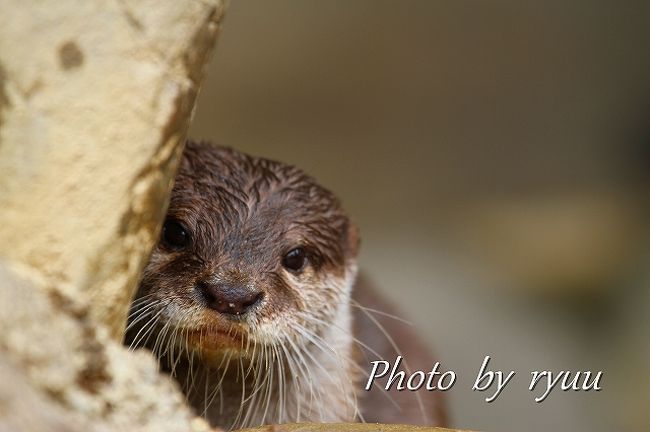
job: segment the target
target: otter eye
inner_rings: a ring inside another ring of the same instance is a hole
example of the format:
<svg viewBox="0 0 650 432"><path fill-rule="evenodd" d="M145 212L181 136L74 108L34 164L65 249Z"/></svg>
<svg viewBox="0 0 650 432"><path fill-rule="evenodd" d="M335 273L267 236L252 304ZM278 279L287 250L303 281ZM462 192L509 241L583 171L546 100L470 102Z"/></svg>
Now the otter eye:
<svg viewBox="0 0 650 432"><path fill-rule="evenodd" d="M173 220L169 220L165 222L163 227L162 238L164 243L168 246L174 249L180 249L184 247L188 244L189 240L189 235L187 231L179 222Z"/></svg>
<svg viewBox="0 0 650 432"><path fill-rule="evenodd" d="M306 252L302 247L298 247L289 251L284 257L282 263L285 268L294 272L297 272L303 269L307 260Z"/></svg>

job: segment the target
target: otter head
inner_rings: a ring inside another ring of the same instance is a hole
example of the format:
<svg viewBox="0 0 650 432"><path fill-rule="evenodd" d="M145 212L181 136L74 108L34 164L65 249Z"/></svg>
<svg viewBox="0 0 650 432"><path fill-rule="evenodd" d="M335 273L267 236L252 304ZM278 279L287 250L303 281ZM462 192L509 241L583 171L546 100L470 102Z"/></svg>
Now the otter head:
<svg viewBox="0 0 650 432"><path fill-rule="evenodd" d="M159 241L146 268L130 318L128 337L133 345L147 345L162 356L171 345L208 358L219 357L226 353L244 358L266 346L275 346L286 343L304 345L318 341L321 333L332 323L341 306L347 303L356 270L357 233L333 194L294 167L205 143L188 142L183 157L171 196L169 208Z"/></svg>

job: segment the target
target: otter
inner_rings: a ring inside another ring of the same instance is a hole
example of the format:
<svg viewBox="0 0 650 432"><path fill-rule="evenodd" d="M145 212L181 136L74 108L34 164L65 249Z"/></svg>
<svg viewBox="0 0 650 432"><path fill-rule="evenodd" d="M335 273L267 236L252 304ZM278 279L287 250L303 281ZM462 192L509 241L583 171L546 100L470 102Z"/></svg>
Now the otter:
<svg viewBox="0 0 650 432"><path fill-rule="evenodd" d="M212 424L226 429L300 421L331 422L375 421L445 425L445 419L439 395L424 395L425 401L408 392L381 395L377 389L366 394L360 381L367 372L368 357L394 358L397 353L390 334L411 340L403 357L425 364L432 362L410 330L389 317L390 313L375 313L375 309L391 309L364 280L356 283L359 234L335 195L297 168L206 142L187 141L177 174L160 239L153 251L132 304L125 340L131 348L146 347L159 357L161 368L178 380L190 404Z"/></svg>

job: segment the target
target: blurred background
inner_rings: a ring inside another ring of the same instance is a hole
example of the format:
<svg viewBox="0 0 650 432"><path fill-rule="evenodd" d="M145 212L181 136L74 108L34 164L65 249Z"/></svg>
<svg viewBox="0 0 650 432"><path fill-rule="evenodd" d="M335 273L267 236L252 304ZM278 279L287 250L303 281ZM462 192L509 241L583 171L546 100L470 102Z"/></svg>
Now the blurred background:
<svg viewBox="0 0 650 432"><path fill-rule="evenodd" d="M444 369L457 371L459 381L447 394L454 427L492 431L650 431L650 106L650 2L546 1L542 2L496 1L236 0L231 3L190 134L300 166L338 194L362 231L361 268L425 336ZM527 391L531 370L604 371L601 392L553 392L542 404L533 401L541 393ZM518 373L495 403L484 403L485 394L470 391L484 355L492 355L491 368Z"/></svg>

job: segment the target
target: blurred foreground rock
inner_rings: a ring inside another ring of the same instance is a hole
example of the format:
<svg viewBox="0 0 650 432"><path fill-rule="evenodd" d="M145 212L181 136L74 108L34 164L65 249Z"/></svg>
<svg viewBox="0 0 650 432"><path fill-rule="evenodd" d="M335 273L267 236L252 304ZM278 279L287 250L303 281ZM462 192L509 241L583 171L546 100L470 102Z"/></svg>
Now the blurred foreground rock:
<svg viewBox="0 0 650 432"><path fill-rule="evenodd" d="M210 429L188 409L176 384L158 374L156 362L146 353L130 353L122 347L121 340L129 305L141 270L156 239L204 69L215 40L225 6L222 0L159 2L152 1L34 2L3 0L0 25L0 329L0 431L197 431Z"/></svg>
<svg viewBox="0 0 650 432"><path fill-rule="evenodd" d="M0 271L0 355L0 431L100 431L127 430L208 431L208 425L187 409L183 395L172 380L159 374L155 360L145 352L135 353L125 350L121 344L110 339L105 328L96 325L92 320L87 309L70 302L54 290L47 293L39 288L46 281L36 279L29 268L12 268L2 265Z"/></svg>
<svg viewBox="0 0 650 432"><path fill-rule="evenodd" d="M0 18L0 227L0 256L26 264L71 297L89 296L91 313L111 328L112 335L120 338L132 292L156 237L195 100L207 58L213 46L223 5L221 0L164 2L146 1L110 1L84 2L66 0L55 3L3 0Z"/></svg>

